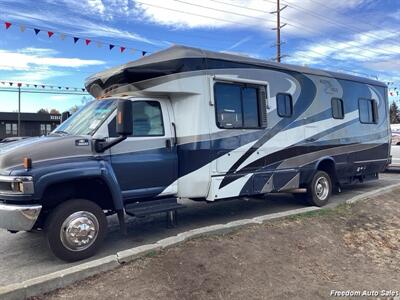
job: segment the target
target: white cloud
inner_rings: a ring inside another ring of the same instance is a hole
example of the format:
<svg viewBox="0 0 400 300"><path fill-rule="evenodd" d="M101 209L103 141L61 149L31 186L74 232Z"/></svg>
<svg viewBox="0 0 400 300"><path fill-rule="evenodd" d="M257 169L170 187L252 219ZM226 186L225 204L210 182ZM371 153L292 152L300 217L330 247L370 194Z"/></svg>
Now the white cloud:
<svg viewBox="0 0 400 300"><path fill-rule="evenodd" d="M29 71L33 69L37 69L39 67L52 67L75 68L106 64L104 61L96 60L89 60L74 58L55 57L53 56L56 52L50 49L34 48L25 48L18 51L0 50L0 70Z"/></svg>

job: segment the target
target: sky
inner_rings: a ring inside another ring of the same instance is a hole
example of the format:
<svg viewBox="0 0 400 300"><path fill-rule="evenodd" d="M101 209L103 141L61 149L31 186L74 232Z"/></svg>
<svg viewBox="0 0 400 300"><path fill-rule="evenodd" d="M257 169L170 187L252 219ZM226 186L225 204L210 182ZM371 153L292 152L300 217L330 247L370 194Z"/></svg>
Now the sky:
<svg viewBox="0 0 400 300"><path fill-rule="evenodd" d="M18 107L18 93L1 91L10 88L1 81L10 81L33 84L58 86L82 89L86 78L99 71L140 58L143 51L153 53L175 44L180 44L224 52L235 53L270 60L275 58L276 31L275 16L272 12L276 10L276 0L40 0L0 0L0 111L16 111ZM374 78L390 83L389 88L400 90L400 0L281 0L282 13L282 46L283 62L342 72ZM42 108L64 111L91 98L87 95L49 94L28 93L22 90L21 98L21 111L34 112ZM395 94L388 99L400 101L400 97ZM4 22L11 22L11 26L6 30ZM32 28L42 29L37 36ZM47 31L55 32L50 38ZM90 43L86 46L85 39L90 39ZM126 48L121 54L120 45ZM75 44L73 37L80 37ZM26 29L21 33L21 24ZM109 50L109 44L116 46Z"/></svg>

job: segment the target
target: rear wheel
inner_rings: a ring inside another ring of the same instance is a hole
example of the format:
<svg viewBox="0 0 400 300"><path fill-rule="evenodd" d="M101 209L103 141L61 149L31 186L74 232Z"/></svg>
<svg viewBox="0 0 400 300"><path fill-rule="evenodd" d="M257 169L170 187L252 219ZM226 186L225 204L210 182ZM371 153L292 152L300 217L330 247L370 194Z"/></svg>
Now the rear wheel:
<svg viewBox="0 0 400 300"><path fill-rule="evenodd" d="M308 202L312 205L319 206L323 206L327 204L332 193L332 184L331 179L328 173L319 170L315 174L312 180L307 189L308 199L307 197Z"/></svg>
<svg viewBox="0 0 400 300"><path fill-rule="evenodd" d="M102 209L96 204L90 201L83 199L72 199L56 207L47 219L45 227L46 236L49 247L56 256L61 259L67 261L75 261L87 258L93 255L100 247L105 237L107 229L107 219Z"/></svg>

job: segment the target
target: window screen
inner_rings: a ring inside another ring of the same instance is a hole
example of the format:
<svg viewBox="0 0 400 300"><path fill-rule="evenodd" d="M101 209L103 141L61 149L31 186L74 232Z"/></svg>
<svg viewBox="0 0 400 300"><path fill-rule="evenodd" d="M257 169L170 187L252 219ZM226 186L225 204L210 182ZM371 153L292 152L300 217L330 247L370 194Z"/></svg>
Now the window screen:
<svg viewBox="0 0 400 300"><path fill-rule="evenodd" d="M338 98L332 98L331 102L332 108L332 117L336 119L344 119L344 113L343 100Z"/></svg>
<svg viewBox="0 0 400 300"><path fill-rule="evenodd" d="M215 97L217 121L217 126L220 128L261 128L260 121L258 89L257 87L226 83L215 83Z"/></svg>
<svg viewBox="0 0 400 300"><path fill-rule="evenodd" d="M277 105L277 112L280 117L291 117L293 113L293 110L292 97L290 94L280 93L278 93L276 97Z"/></svg>
<svg viewBox="0 0 400 300"><path fill-rule="evenodd" d="M377 105L375 100L369 99L361 99L363 98L359 99L359 114L360 122L363 123L371 124L373 123L377 123Z"/></svg>

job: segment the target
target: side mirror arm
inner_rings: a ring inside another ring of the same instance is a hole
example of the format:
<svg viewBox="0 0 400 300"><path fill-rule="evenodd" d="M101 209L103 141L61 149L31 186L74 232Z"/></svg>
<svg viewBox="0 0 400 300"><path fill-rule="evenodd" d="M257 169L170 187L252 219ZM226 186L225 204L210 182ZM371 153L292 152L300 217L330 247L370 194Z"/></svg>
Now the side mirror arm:
<svg viewBox="0 0 400 300"><path fill-rule="evenodd" d="M95 140L94 147L96 152L99 153L103 153L107 150L123 141L128 137L126 136L121 136L108 142L104 139L99 140Z"/></svg>

